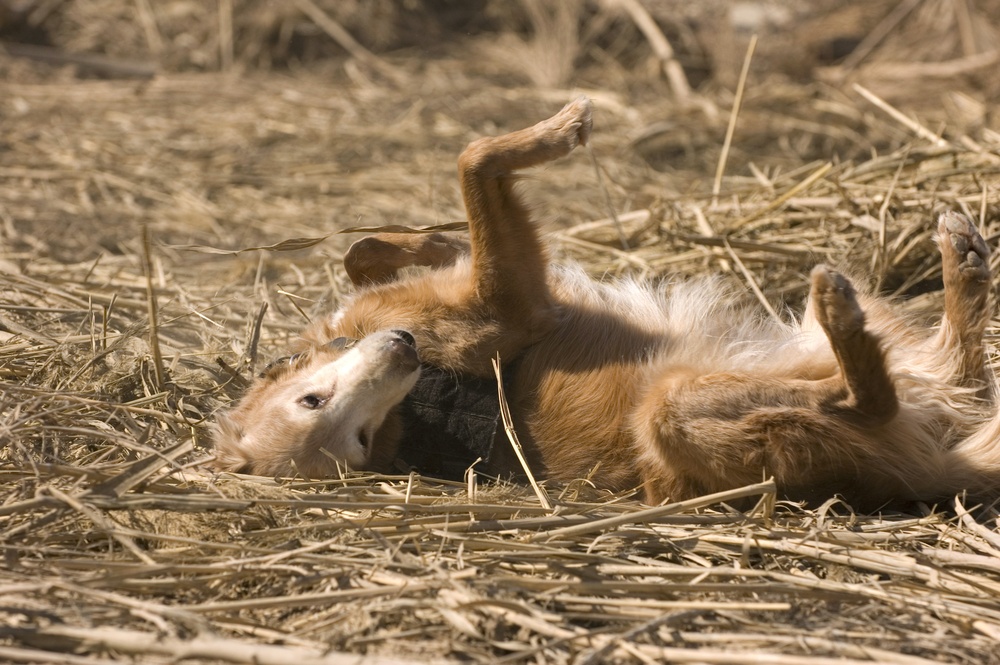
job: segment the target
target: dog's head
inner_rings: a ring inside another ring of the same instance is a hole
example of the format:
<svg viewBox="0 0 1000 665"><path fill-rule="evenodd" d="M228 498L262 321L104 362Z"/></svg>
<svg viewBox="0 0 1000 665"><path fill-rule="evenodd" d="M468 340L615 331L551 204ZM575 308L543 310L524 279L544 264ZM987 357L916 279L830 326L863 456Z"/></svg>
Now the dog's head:
<svg viewBox="0 0 1000 665"><path fill-rule="evenodd" d="M310 478L330 477L345 467L356 470L375 469L394 458L400 435L400 427L392 412L414 385L419 375L419 359L412 334L395 330L375 333L359 340L340 338L271 364L234 409L220 415L215 426L216 469L272 476L297 474Z"/></svg>

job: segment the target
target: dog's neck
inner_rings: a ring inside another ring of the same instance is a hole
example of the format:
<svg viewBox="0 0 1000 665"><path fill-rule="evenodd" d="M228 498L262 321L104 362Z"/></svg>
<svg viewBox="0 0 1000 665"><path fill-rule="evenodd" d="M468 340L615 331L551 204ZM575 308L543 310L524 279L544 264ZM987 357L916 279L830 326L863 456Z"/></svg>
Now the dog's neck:
<svg viewBox="0 0 1000 665"><path fill-rule="evenodd" d="M403 424L403 436L397 458L398 466L407 471L415 469L428 476L452 480L463 480L467 469L479 460L484 466L488 464L497 435L502 429L497 383L496 379L462 375L429 365L423 365L418 382L400 405ZM505 387L510 384L516 363L508 363L504 368L502 374Z"/></svg>

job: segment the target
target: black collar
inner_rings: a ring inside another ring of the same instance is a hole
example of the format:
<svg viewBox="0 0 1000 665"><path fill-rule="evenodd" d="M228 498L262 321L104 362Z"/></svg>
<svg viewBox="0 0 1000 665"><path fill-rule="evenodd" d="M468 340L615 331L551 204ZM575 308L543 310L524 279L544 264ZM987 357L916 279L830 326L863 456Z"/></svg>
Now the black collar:
<svg viewBox="0 0 1000 665"><path fill-rule="evenodd" d="M462 375L429 365L422 365L420 379L401 404L403 435L398 457L404 468L417 470L423 474L444 479L463 480L467 469L479 458L488 464L496 436L503 431L496 377L484 378ZM510 394L509 388L516 363L507 363L502 372L505 394Z"/></svg>

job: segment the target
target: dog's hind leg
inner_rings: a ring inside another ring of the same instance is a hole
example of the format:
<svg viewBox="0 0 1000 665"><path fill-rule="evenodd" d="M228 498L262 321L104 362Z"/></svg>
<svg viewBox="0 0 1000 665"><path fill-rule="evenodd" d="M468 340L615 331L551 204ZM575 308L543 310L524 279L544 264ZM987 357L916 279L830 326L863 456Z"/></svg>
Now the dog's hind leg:
<svg viewBox="0 0 1000 665"><path fill-rule="evenodd" d="M894 417L898 410L897 396L893 382L887 371L884 355L879 339L865 328L865 318L852 284L842 275L821 265L813 269L811 276L810 307L827 336L839 364L841 374L826 382L829 392L821 407L826 411L837 414L850 421L867 426L883 424Z"/></svg>
<svg viewBox="0 0 1000 665"><path fill-rule="evenodd" d="M949 361L954 380L958 385L980 389L983 397L990 396L990 391L983 342L984 332L990 317L990 282L989 249L973 223L964 214L948 211L940 216L938 226L938 243L941 250L945 300L945 313L937 339L939 349Z"/></svg>
<svg viewBox="0 0 1000 665"><path fill-rule="evenodd" d="M514 190L514 172L550 161L566 155L578 145L587 143L591 130L591 102L582 96L552 117L529 128L498 137L485 138L472 142L459 158L459 175L470 228L474 292L496 319L531 327L534 321L547 318L551 299L546 284L546 254L526 208Z"/></svg>
<svg viewBox="0 0 1000 665"><path fill-rule="evenodd" d="M410 267L441 268L453 264L459 257L469 252L469 246L466 241L457 237L440 233L425 234L385 233L362 238L351 245L344 257L343 261L346 272L354 285L361 287L394 281L399 278L399 270Z"/></svg>
<svg viewBox="0 0 1000 665"><path fill-rule="evenodd" d="M891 470L877 462L896 451L881 451L876 444L879 428L893 420L899 408L894 384L888 373L879 339L865 328L865 318L848 279L820 265L813 271L809 306L828 337L837 360L837 371L827 378L811 379L741 372L702 374L692 369L665 368L659 381L651 383L636 409L634 425L648 501L682 499L698 492L720 491L773 476L781 492L797 498L813 498L837 492L870 504L900 491Z"/></svg>

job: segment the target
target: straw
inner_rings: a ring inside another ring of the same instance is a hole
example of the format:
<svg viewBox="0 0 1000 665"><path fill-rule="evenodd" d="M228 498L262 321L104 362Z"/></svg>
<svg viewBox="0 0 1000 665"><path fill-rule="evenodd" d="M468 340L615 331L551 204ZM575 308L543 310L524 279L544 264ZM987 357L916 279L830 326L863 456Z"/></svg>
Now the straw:
<svg viewBox="0 0 1000 665"><path fill-rule="evenodd" d="M558 48L576 44L565 87L532 87L528 59L490 57L491 48L557 48L531 38L517 3L452 3L449 20L429 2L310 0L304 3L28 2L50 45L30 57L1 56L0 285L0 661L104 663L297 662L581 663L997 663L1000 634L1000 543L997 508L960 497L899 512L856 514L837 501L805 506L787 503L768 482L653 508L582 478L562 485L536 475L534 485L357 472L320 480L216 474L207 469L215 414L236 400L264 363L288 353L304 324L330 315L353 289L339 262L357 234L384 231L464 233L465 215L455 172L455 158L469 141L536 123L584 90L598 101L592 141L601 171L580 151L534 171L519 183L558 264L576 262L598 279L720 279L781 315L801 309L811 267L822 261L865 276L875 264L898 309L932 326L942 308L940 259L933 238L937 211L969 210L993 245L1000 236L999 135L990 124L987 79L996 20L975 3L892 2L865 23L831 22L848 9L874 11L881 3L833 3L821 26L840 25L863 46L844 71L835 63L815 72L824 83L803 85L782 63L808 66L805 43L822 43L801 24L761 34L738 106L739 129L721 156L726 123L704 109L729 104L714 71L695 77L699 63L722 63L729 47L736 72L747 40L715 38L719 23L697 2L678 14L645 0L617 9L581 2ZM678 104L662 67L683 62L696 104ZM521 438L502 398L505 431ZM996 344L999 320L993 316L987 343ZM667 57L654 26L674 52Z"/></svg>

